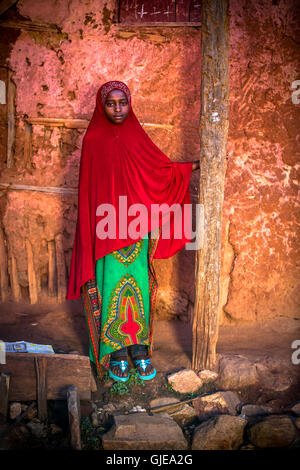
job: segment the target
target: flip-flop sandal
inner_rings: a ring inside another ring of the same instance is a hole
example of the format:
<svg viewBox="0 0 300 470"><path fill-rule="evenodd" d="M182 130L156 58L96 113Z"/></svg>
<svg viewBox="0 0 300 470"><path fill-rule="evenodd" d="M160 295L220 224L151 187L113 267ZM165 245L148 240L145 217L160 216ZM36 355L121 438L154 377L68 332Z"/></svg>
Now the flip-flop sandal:
<svg viewBox="0 0 300 470"><path fill-rule="evenodd" d="M111 378L118 381L125 382L129 379L129 374L127 377L123 377L115 375L110 369L111 366L119 366L119 367L123 373L124 372L127 370L128 370L128 361L126 360L122 360L118 361L114 360L111 360L110 363L108 373Z"/></svg>
<svg viewBox="0 0 300 470"><path fill-rule="evenodd" d="M145 371L147 367L148 364L152 364L151 363L150 359L144 359L136 360L138 359L133 359L133 364L134 362L135 367L139 366ZM139 377L143 380L149 380L153 379L156 375L156 370L157 369L153 368L154 369L152 373L150 374L145 375L141 375L137 369L137 372Z"/></svg>

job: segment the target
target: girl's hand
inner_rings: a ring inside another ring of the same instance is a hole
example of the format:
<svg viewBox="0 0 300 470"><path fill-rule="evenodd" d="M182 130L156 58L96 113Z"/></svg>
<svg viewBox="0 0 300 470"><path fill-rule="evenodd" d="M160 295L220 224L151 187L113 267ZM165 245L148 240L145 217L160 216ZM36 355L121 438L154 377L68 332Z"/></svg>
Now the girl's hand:
<svg viewBox="0 0 300 470"><path fill-rule="evenodd" d="M192 167L192 171L199 169L200 169L200 161L194 161Z"/></svg>

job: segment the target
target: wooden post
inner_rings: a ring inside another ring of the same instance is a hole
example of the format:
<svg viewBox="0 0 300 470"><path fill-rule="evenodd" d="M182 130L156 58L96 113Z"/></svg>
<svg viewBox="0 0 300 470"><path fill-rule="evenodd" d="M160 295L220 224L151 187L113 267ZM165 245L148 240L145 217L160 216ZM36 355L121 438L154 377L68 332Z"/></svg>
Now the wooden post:
<svg viewBox="0 0 300 470"><path fill-rule="evenodd" d="M30 303L33 304L37 303L38 299L38 290L36 274L34 266L34 259L32 247L30 240L26 238L25 243L26 243L27 259L28 273L29 291Z"/></svg>
<svg viewBox="0 0 300 470"><path fill-rule="evenodd" d="M1 226L0 229L0 275L1 299L3 302L7 300L9 296L8 279L8 270L7 249L6 251L4 232Z"/></svg>
<svg viewBox="0 0 300 470"><path fill-rule="evenodd" d="M22 296L21 289L18 278L17 263L11 247L9 243L9 266L10 282L12 294L12 297L14 301L19 302L22 300Z"/></svg>
<svg viewBox="0 0 300 470"><path fill-rule="evenodd" d="M34 360L35 364L36 376L36 385L37 387L36 392L37 398L38 418L42 421L47 421L47 360L44 356L43 358L35 357Z"/></svg>
<svg viewBox="0 0 300 470"><path fill-rule="evenodd" d="M203 204L204 212L204 222L203 247L196 252L195 278L196 286L193 325L193 351L192 368L195 370L211 368L216 360L216 346L218 335L218 325L220 298L221 235L222 221L222 210L224 194L224 183L226 167L226 152L228 129L229 66L229 9L228 0L202 0L202 69L201 102L200 139L201 144L200 155L201 175L199 197L199 204Z"/></svg>
<svg viewBox="0 0 300 470"><path fill-rule="evenodd" d="M57 278L57 299L59 303L64 302L66 297L67 288L66 279L66 266L64 253L63 246L62 234L60 233L55 236L55 248L56 256Z"/></svg>
<svg viewBox="0 0 300 470"><path fill-rule="evenodd" d="M55 282L56 280L56 271L55 250L55 244L53 240L49 240L51 241L48 241L48 295L52 297L55 296L56 292Z"/></svg>
<svg viewBox="0 0 300 470"><path fill-rule="evenodd" d="M5 373L1 373L0 380L0 417L5 423L7 419L8 403L9 388L10 382L10 374Z"/></svg>
<svg viewBox="0 0 300 470"><path fill-rule="evenodd" d="M7 118L8 122L7 135L7 167L13 167L14 163L14 159L13 157L14 153L15 133L15 105L16 87L12 79L13 72L9 70L8 73L8 89L7 93L8 97L7 104Z"/></svg>
<svg viewBox="0 0 300 470"><path fill-rule="evenodd" d="M71 447L76 450L81 450L81 446L80 423L80 404L79 397L77 391L77 387L73 386L68 387L67 395L68 411L70 428L71 438Z"/></svg>

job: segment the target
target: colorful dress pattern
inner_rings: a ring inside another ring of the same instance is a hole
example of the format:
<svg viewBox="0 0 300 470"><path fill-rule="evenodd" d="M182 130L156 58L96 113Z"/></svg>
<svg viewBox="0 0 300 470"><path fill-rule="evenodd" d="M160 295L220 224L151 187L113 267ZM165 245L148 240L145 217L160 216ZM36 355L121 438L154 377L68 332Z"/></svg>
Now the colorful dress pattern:
<svg viewBox="0 0 300 470"><path fill-rule="evenodd" d="M101 366L108 366L111 352L135 344L141 344L148 345L150 357L152 352L153 317L157 286L157 282L153 264L153 259L160 233L158 229L155 233L146 234L142 239L127 247L115 251L97 260L94 272L94 277L82 286L82 295L89 333L89 354L91 361L96 365L97 375L101 375Z"/></svg>

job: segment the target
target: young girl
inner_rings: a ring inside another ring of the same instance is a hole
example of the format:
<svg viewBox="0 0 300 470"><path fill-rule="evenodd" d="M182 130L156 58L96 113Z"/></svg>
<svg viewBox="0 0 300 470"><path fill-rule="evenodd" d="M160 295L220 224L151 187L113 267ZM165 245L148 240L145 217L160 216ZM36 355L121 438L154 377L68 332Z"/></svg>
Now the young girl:
<svg viewBox="0 0 300 470"><path fill-rule="evenodd" d="M107 367L110 377L119 381L129 380L128 363L128 351L139 375L144 381L155 378L156 371L151 363L153 327L153 316L157 285L153 262L153 258L169 258L191 241L191 216L181 216L182 236L178 238L174 219L171 215L171 206L176 203L181 208L190 203L189 183L191 171L199 168L199 162L172 162L153 142L145 132L133 112L130 91L124 82L113 81L103 84L97 93L96 107L83 141L80 165L78 200L78 216L68 285L67 300L82 297L89 333L89 355L96 368L97 375L101 376L101 366ZM153 223L152 212L153 204L166 206L164 215ZM170 230L168 238L162 236L162 226L168 215L170 222ZM133 217L139 211L139 233ZM104 219L95 219L106 214Z"/></svg>

